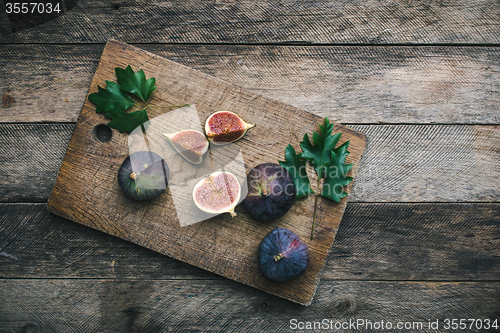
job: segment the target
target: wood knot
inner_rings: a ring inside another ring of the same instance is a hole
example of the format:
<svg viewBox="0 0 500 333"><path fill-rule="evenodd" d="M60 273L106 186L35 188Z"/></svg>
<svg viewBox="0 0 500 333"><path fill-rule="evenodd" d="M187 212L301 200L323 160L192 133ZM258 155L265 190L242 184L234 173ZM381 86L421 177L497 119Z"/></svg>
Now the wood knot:
<svg viewBox="0 0 500 333"><path fill-rule="evenodd" d="M21 332L26 333L37 333L42 332L42 331L38 325L38 324L34 323L29 323L25 325L21 328Z"/></svg>
<svg viewBox="0 0 500 333"><path fill-rule="evenodd" d="M349 298L340 299L335 305L335 312L340 313L352 313L356 311L357 307L357 306L356 302L354 298L348 297Z"/></svg>
<svg viewBox="0 0 500 333"><path fill-rule="evenodd" d="M257 305L257 312L259 312L268 311L265 309L267 309L269 305L267 304L269 303L263 302Z"/></svg>
<svg viewBox="0 0 500 333"><path fill-rule="evenodd" d="M4 107L10 107L14 105L15 103L15 99L8 94L4 94L3 97L3 103Z"/></svg>

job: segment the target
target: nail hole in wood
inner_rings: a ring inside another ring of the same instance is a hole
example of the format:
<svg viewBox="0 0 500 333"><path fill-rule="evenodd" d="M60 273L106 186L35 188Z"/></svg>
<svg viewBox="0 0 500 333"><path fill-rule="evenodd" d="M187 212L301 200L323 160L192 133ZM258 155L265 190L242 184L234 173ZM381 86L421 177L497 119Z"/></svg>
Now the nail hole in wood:
<svg viewBox="0 0 500 333"><path fill-rule="evenodd" d="M94 127L92 132L93 136L93 138L99 142L104 143L108 142L111 140L112 136L112 131L108 126L103 124L99 124Z"/></svg>

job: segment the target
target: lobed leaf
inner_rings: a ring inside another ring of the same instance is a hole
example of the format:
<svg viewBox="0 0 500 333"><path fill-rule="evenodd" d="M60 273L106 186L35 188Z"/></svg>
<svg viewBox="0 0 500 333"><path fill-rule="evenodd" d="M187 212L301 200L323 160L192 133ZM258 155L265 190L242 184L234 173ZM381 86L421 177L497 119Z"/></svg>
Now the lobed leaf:
<svg viewBox="0 0 500 333"><path fill-rule="evenodd" d="M134 105L134 103L130 96L124 93L120 90L120 86L116 83L112 81L106 81L106 88L98 87L98 92L89 95L89 101L96 104L96 113L104 113L107 119L111 119L128 109L130 107Z"/></svg>
<svg viewBox="0 0 500 333"><path fill-rule="evenodd" d="M349 141L348 141L339 147L331 151L331 163L325 168L325 182L324 182L321 194L322 196L333 200L339 203L341 198L345 197L347 194L342 188L352 182L353 178L346 176L352 168L354 164L345 164L345 160L349 153L347 149L349 145Z"/></svg>
<svg viewBox="0 0 500 333"><path fill-rule="evenodd" d="M302 159L300 153L297 154L292 145L289 144L285 150L285 161L279 161L279 164L289 172L294 181L296 188L296 198L301 198L310 195L315 193L311 188L309 179L306 170L306 161Z"/></svg>
<svg viewBox="0 0 500 333"><path fill-rule="evenodd" d="M129 65L124 69L118 67L114 69L117 76L117 81L121 86L121 90L133 94L145 102L150 97L152 93L156 88L155 84L156 82L155 78L146 79L145 73L142 69L137 72L133 71L130 65Z"/></svg>
<svg viewBox="0 0 500 333"><path fill-rule="evenodd" d="M127 113L121 113L116 116L113 120L108 123L108 126L116 129L121 133L125 132L130 133L138 126L142 125L144 123L149 120L146 110L147 109L143 109L138 111Z"/></svg>
<svg viewBox="0 0 500 333"><path fill-rule="evenodd" d="M303 140L299 143L303 151L301 157L311 162L312 163L319 178L324 178L325 169L331 162L331 151L334 150L336 145L340 139L341 133L332 134L334 125L333 125L326 116L323 126L319 125L320 129L320 133L313 132L313 142L312 144L307 133L305 134Z"/></svg>

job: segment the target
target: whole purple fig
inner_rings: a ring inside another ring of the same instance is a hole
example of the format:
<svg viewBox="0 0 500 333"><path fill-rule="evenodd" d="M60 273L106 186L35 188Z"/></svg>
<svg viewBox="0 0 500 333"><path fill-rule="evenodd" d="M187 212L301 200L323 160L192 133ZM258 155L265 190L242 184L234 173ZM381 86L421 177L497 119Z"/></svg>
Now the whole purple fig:
<svg viewBox="0 0 500 333"><path fill-rule="evenodd" d="M252 216L260 220L266 221L278 218L286 214L294 203L296 195L296 190L294 182L287 170L277 164L271 163L263 163L250 170L247 176L248 189L248 193L246 197L243 201L243 205Z"/></svg>
<svg viewBox="0 0 500 333"><path fill-rule="evenodd" d="M118 171L118 183L123 190L125 195L132 199L141 201L154 199L164 192L167 186L168 182L169 169L164 159L155 153L147 151L139 151L131 154L125 159Z"/></svg>
<svg viewBox="0 0 500 333"><path fill-rule="evenodd" d="M307 246L299 236L290 230L283 228L276 228L266 235L260 244L258 251L258 261L261 269L266 277L276 281L285 281L293 278L303 273L306 269L308 265L310 254Z"/></svg>

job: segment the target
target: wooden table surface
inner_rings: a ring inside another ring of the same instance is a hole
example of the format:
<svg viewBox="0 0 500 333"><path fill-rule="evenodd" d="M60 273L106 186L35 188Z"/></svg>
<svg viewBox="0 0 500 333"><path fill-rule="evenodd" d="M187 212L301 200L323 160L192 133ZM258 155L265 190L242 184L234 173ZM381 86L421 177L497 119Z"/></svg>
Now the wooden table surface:
<svg viewBox="0 0 500 333"><path fill-rule="evenodd" d="M13 33L2 5L0 19L0 143L0 332L175 332L188 331L289 332L315 325L308 332L343 324L342 332L358 331L348 321L359 323L358 330L429 332L446 331L446 319L479 319L485 327L454 331L485 331L486 320L500 320L500 3L494 0L450 1L157 1L97 1L79 1L75 7L51 21ZM368 136L369 142L346 211L311 306L304 307L210 273L48 213L46 203L104 45L110 38L126 42L240 86L360 130ZM401 323L412 329L395 330ZM439 330L428 324L439 320Z"/></svg>

